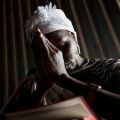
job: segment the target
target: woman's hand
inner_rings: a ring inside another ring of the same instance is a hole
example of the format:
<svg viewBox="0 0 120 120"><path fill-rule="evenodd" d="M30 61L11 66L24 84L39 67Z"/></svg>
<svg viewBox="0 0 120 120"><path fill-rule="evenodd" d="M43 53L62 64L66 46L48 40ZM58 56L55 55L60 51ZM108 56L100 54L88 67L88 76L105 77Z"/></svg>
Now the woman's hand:
<svg viewBox="0 0 120 120"><path fill-rule="evenodd" d="M39 45L40 59L40 64L42 64L42 66L46 76L47 76L48 79L50 79L54 80L59 79L60 76L64 75L68 75L68 74L65 68L63 57L62 52L51 43L43 34L40 30L41 29L36 29L38 30L35 30L36 35L38 44Z"/></svg>

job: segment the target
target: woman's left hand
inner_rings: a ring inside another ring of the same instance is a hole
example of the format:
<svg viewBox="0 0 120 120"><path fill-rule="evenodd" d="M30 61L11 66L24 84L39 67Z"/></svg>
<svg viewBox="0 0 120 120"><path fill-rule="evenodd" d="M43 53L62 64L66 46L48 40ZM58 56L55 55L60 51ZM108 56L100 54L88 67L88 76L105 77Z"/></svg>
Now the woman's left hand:
<svg viewBox="0 0 120 120"><path fill-rule="evenodd" d="M40 30L41 29L39 29L35 30L35 32L37 37L37 41L40 49L39 48L40 56L40 64L42 64L44 72L48 79L53 79L51 80L60 79L58 78L62 75L68 75L68 74L65 67L63 57L62 52L51 43L44 35Z"/></svg>

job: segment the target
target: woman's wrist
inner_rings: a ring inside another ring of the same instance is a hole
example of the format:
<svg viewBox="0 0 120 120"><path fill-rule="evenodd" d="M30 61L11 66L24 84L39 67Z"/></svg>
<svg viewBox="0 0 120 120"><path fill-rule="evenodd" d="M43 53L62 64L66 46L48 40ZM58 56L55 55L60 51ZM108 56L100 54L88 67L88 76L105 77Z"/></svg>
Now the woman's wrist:
<svg viewBox="0 0 120 120"><path fill-rule="evenodd" d="M57 81L60 80L66 80L70 79L70 75L68 74L61 74L57 80Z"/></svg>

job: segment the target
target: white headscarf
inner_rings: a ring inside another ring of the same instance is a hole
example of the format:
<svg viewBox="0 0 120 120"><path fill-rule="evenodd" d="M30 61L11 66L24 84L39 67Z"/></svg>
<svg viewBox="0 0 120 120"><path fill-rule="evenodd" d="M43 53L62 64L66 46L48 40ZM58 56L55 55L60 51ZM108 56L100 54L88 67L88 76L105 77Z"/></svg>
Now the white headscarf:
<svg viewBox="0 0 120 120"><path fill-rule="evenodd" d="M75 38L76 42L78 42L77 39L76 33L71 22L66 16L64 12L60 9L57 9L55 5L53 7L52 4L51 2L49 5L43 6L38 6L37 9L30 18L30 19L26 21L26 30L25 28L27 38L29 41L31 45L33 38L33 34L31 30L34 28L40 28L40 29L43 33L44 34L59 30L67 30L73 33Z"/></svg>

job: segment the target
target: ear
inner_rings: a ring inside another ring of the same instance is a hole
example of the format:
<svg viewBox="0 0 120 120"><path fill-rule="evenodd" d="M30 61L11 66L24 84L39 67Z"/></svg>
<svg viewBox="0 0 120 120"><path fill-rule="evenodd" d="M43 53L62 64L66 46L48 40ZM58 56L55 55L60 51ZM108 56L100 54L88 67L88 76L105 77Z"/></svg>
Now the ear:
<svg viewBox="0 0 120 120"><path fill-rule="evenodd" d="M69 35L71 35L73 37L77 44L78 53L80 54L81 52L80 51L80 47L77 40L76 39L74 33L70 32L69 31Z"/></svg>
<svg viewBox="0 0 120 120"><path fill-rule="evenodd" d="M73 33L69 31L69 35L73 37L74 39L74 34Z"/></svg>

